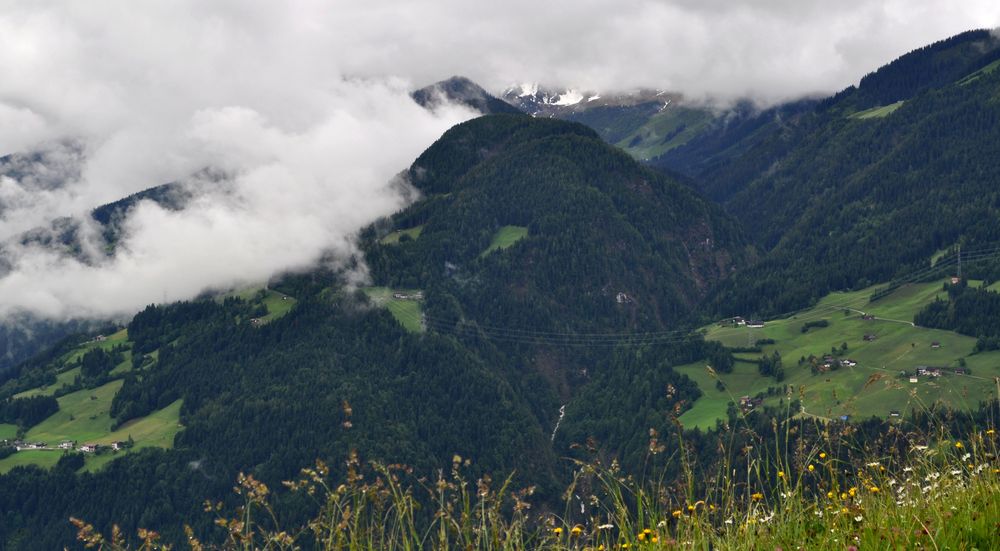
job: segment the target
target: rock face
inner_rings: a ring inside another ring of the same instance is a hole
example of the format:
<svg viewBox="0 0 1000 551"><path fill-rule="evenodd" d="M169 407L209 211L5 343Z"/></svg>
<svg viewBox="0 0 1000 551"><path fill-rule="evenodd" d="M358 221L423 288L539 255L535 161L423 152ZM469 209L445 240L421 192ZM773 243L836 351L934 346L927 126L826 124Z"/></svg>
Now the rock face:
<svg viewBox="0 0 1000 551"><path fill-rule="evenodd" d="M461 103L479 111L484 114L522 113L522 111L490 94L476 83L464 77L455 76L420 89L412 93L413 99L421 106L431 108L443 101L451 101Z"/></svg>

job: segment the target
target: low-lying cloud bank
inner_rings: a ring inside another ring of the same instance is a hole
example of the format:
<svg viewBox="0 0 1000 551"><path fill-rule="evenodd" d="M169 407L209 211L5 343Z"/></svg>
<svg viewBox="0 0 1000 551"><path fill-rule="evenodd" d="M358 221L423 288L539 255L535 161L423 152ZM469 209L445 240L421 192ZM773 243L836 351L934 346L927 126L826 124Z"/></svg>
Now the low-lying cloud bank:
<svg viewBox="0 0 1000 551"><path fill-rule="evenodd" d="M304 127L293 130L282 128L251 108L233 107L198 110L189 120L181 140L184 146L203 153L206 163L232 176L219 183L194 179L182 181L195 196L181 211L170 210L145 200L132 209L123 224L124 236L113 257L106 257L92 223L83 227L84 261L48 247L20 246L10 249L14 269L0 280L0 318L22 310L53 318L116 316L126 314L153 302L189 298L205 290L264 281L274 274L313 265L324 255L343 260L356 252L354 237L360 228L405 206L408 197L407 184L393 177L446 129L474 114L458 107L446 107L431 114L407 99L407 88L396 82L344 81L331 91L331 108Z"/></svg>
<svg viewBox="0 0 1000 551"><path fill-rule="evenodd" d="M408 196L394 177L447 128L475 114L450 105L428 113L409 100L408 90L453 74L464 74L495 90L517 80L595 89L662 88L697 97L753 97L763 102L838 89L907 50L969 28L997 26L1000 4L979 0L958 3L930 0L850 1L838 3L776 0L741 3L679 0L510 2L500 5L459 1L367 3L311 0L283 2L174 0L65 2L54 0L13 0L0 13L0 73L0 155L34 151L0 179L0 242L63 216L83 217L94 207L162 183L183 181L196 195L184 211L169 211L147 201L131 211L115 256L107 258L88 225L83 227L83 260L39 247L10 247L11 271L0 278L0 321L22 311L56 319L126 315L151 302L189 298L207 289L260 281L278 272L309 266L327 253L342 261L354 252L353 235L363 226L404 206ZM192 176L209 167L228 176L222 185L202 182Z"/></svg>

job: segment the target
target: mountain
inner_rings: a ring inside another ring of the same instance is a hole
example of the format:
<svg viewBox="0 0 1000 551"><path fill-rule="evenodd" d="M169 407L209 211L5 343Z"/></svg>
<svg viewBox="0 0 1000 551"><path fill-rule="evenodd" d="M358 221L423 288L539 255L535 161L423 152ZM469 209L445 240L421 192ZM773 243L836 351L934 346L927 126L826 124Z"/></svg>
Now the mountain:
<svg viewBox="0 0 1000 551"><path fill-rule="evenodd" d="M132 430L139 450L100 468L110 457L87 457L82 465L96 474L73 477L64 465L51 470L17 469L0 479L0 511L20 510L27 495L48 495L46 508L0 522L0 541L26 548L50 548L71 540L64 518L75 515L98 523L123 522L132 533L137 525L169 527L196 518L204 498L223 498L235 473L249 472L275 487L320 456L336 474L346 475L344 460L354 449L364 458L406 463L422 473L450 463L454 454L474 461L473 473L518 473L515 484L538 484L538 500L548 503L559 494L556 479L570 467L561 457L578 454L575 444L592 437L604 454L622 454L624 464L641 467L650 425L666 435L675 430L667 414L690 406L698 387L669 368L719 350L688 334L699 300L750 258L747 243L736 224L719 208L672 179L646 168L578 123L506 114L480 117L452 128L415 161L406 174L422 198L401 212L366 229L360 237L373 285L358 289L327 268L288 277L253 292L147 308L111 337L69 342L28 364L0 389L0 397L56 394L60 423L21 427L29 436L86 425L85 439L115 439ZM649 339L633 343L628 332L648 331ZM211 530L210 522L192 521L199 534ZM28 545L22 536L42 533Z"/></svg>
<svg viewBox="0 0 1000 551"><path fill-rule="evenodd" d="M670 153L658 162L673 169L686 170L705 193L718 200L738 219L764 252L759 263L730 280L715 292L716 313L776 313L804 307L830 291L860 288L926 267L935 253L961 243L968 247L990 246L1000 240L997 209L1000 204L996 184L1000 179L997 89L1000 85L1000 40L987 31L971 31L915 51L863 78L861 83L817 104L773 111L755 129L728 143L722 139L716 151L739 150L739 154L716 156L700 167L683 157L704 144L700 141Z"/></svg>
<svg viewBox="0 0 1000 551"><path fill-rule="evenodd" d="M533 84L523 84L507 88L501 96L507 102L534 116L556 118L582 123L594 129L605 141L618 146L640 160L653 159L686 143L704 131L720 114L704 106L686 102L681 94L655 90L638 90L627 92L582 92L574 89L560 91Z"/></svg>
<svg viewBox="0 0 1000 551"><path fill-rule="evenodd" d="M519 109L495 97L477 84L467 78L459 76L454 76L448 79L443 80L415 91L411 95L418 104L424 107L431 108L441 101L445 100L460 103L472 108L484 114L514 113L522 113Z"/></svg>

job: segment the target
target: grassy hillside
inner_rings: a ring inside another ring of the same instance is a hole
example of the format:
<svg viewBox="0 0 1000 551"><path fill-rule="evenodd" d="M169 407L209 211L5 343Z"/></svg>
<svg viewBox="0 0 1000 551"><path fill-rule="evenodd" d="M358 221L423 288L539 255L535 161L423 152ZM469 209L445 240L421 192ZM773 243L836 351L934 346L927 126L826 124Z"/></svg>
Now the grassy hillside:
<svg viewBox="0 0 1000 551"><path fill-rule="evenodd" d="M905 100L901 100L892 104L884 106L879 106L853 113L848 117L856 119L862 119L881 118L887 116L895 111L902 106Z"/></svg>
<svg viewBox="0 0 1000 551"><path fill-rule="evenodd" d="M668 107L659 111L639 127L615 143L637 159L644 160L652 159L683 145L706 129L714 119L714 115L708 110L683 107Z"/></svg>
<svg viewBox="0 0 1000 551"><path fill-rule="evenodd" d="M367 287L364 291L371 301L377 306L386 308L401 325L408 331L412 333L419 333L425 330L421 305L422 299L415 297L422 296L422 291L410 289L392 289L385 287ZM396 295L404 296L408 298L397 298Z"/></svg>
<svg viewBox="0 0 1000 551"><path fill-rule="evenodd" d="M769 387L791 387L790 395L780 392L766 399L765 404L775 404L780 400L801 399L807 413L825 418L878 416L886 418L893 409L905 413L913 409L923 410L938 402L960 410L974 409L982 401L995 398L994 377L1000 376L1000 352L973 353L976 339L952 332L913 326L913 316L925 305L944 294L941 281L903 286L891 295L869 304L874 287L854 292L829 294L814 307L785 318L768 321L763 328L708 326L704 329L707 339L720 342L729 347L745 347L763 339L773 339L775 344L762 345L762 353L737 353L736 358L755 361L763 355L780 354L785 373L783 382L759 375L755 363L737 361L732 373L709 374L703 361L675 368L695 380L704 394L680 419L685 426L712 427L717 419L725 419L727 404L742 396L766 393ZM839 351L845 342L848 346L839 357L857 362L855 366L813 375L810 363L799 364L800 359L811 355L821 358L835 348ZM963 364L969 371L968 375L946 374L936 378L920 377L917 384L899 376L900 372L914 373L919 366L956 368ZM806 323L825 320L829 325L801 330ZM723 382L725 390L716 388L717 379ZM865 335L875 335L875 340L865 341ZM863 314L874 315L875 319L865 320Z"/></svg>
<svg viewBox="0 0 1000 551"><path fill-rule="evenodd" d="M482 254L483 257L494 251L508 248L518 241L528 236L528 227L509 225L501 227L493 237L489 246Z"/></svg>
<svg viewBox="0 0 1000 551"><path fill-rule="evenodd" d="M417 239L420 235L424 228L423 224L410 228L398 230L391 232L380 240L380 244L397 244L404 235L410 239Z"/></svg>
<svg viewBox="0 0 1000 551"><path fill-rule="evenodd" d="M134 441L134 450L149 447L170 448L179 429L180 400L147 416L126 423L116 430L112 430L113 420L110 413L113 398L123 385L123 376L132 369L131 350L125 350L123 361L109 372L110 382L94 388L86 388L58 396L59 411L27 430L23 438L27 442L43 442L55 449L62 441L74 441L78 445L89 444L109 445L115 441L126 441L131 437ZM87 352L96 348L108 350L120 345L131 347L126 329L123 329L100 340L94 339L84 343L55 359L49 368L59 370L55 384L45 385L19 393L14 398L52 395L65 386L73 386L82 372L80 367L65 368L76 362ZM53 466L65 452L60 449L20 451L0 461L0 474L20 465ZM92 472L125 452L109 453L87 455L84 469ZM263 300L279 317L291 308L290 302L282 299L282 293L272 293ZM17 428L12 425L0 425L0 439L13 438ZM154 351L151 355L155 361L159 351Z"/></svg>

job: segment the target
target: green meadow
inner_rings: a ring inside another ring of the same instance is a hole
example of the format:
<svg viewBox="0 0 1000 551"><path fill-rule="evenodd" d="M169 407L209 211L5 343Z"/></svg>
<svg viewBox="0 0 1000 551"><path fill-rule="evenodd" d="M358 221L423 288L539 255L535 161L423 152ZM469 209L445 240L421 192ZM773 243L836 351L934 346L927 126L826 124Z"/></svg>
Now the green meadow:
<svg viewBox="0 0 1000 551"><path fill-rule="evenodd" d="M509 225L502 227L495 233L489 246L480 256L485 256L495 251L508 248L518 241L528 236L528 227Z"/></svg>
<svg viewBox="0 0 1000 551"><path fill-rule="evenodd" d="M901 100L892 104L874 107L869 109L853 113L848 118L861 119L883 118L887 116L903 105L904 101Z"/></svg>
<svg viewBox="0 0 1000 551"><path fill-rule="evenodd" d="M675 367L698 384L704 394L680 419L685 426L706 428L725 418L727 404L745 395L753 396L772 387L789 386L792 399L801 399L806 413L820 418L886 416L894 409L904 413L912 409L926 408L937 402L963 409L976 407L979 401L994 398L996 388L992 379L1000 374L1000 352L973 353L976 339L952 332L913 326L912 319L923 306L944 293L940 282L906 285L874 303L867 303L873 288L851 293L834 293L821 300L815 307L781 319L768 321L763 328L725 327L716 324L703 328L706 339L718 341L729 347L744 347L765 339L773 339L774 344L762 345L762 353L738 353L737 359L755 360L763 354L780 353L785 374L783 382L759 375L755 364L737 360L732 373L710 375L703 362ZM831 349L841 349L845 343L847 347L840 357L853 360L857 365L814 375L808 362L800 365L800 359L832 353ZM899 376L902 371L913 373L918 366L957 367L961 361L970 371L969 375L946 374L936 378L920 378L916 384ZM805 323L825 320L828 325L801 331ZM785 397L776 395L764 401L766 405L776 404ZM717 389L717 379L722 381L726 390ZM863 314L874 315L874 320L863 320ZM873 340L865 340L865 334L874 336Z"/></svg>
<svg viewBox="0 0 1000 551"><path fill-rule="evenodd" d="M397 244L404 235L411 239L417 239L422 232L425 226L423 224L415 227L394 231L388 234L379 241L382 244Z"/></svg>
<svg viewBox="0 0 1000 551"><path fill-rule="evenodd" d="M420 333L425 331L423 320L423 314L421 306L421 300L410 298L404 299L394 298L397 293L410 296L416 295L422 291L409 289L392 289L385 287L368 287L363 290L374 305L388 309L395 319L408 331L414 333Z"/></svg>

